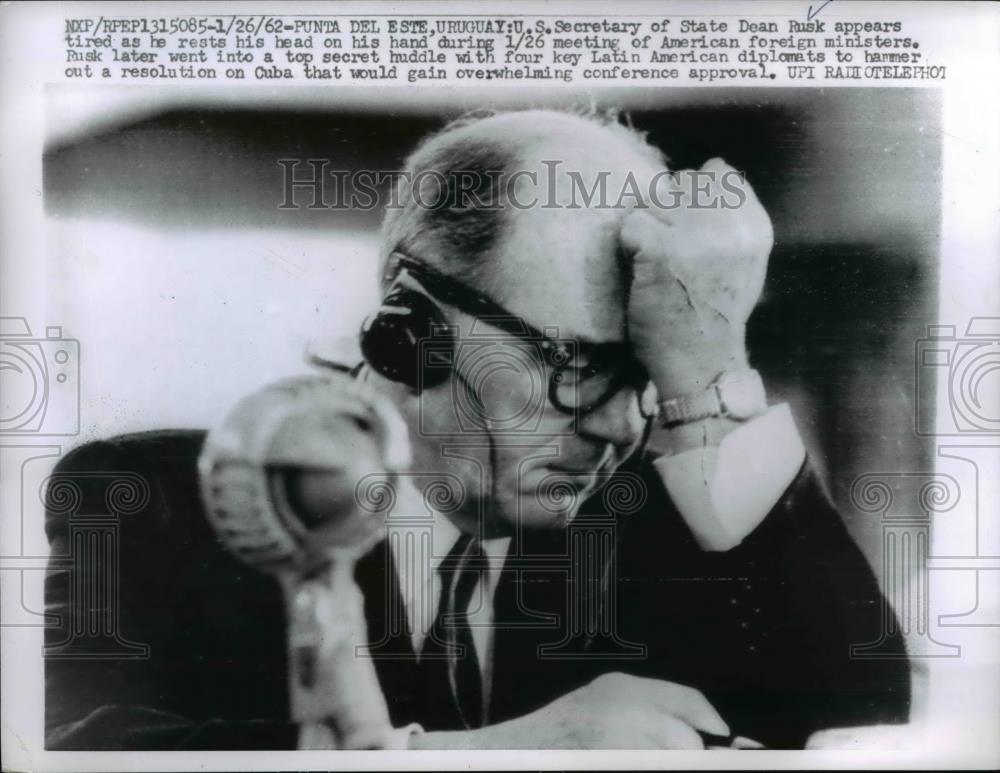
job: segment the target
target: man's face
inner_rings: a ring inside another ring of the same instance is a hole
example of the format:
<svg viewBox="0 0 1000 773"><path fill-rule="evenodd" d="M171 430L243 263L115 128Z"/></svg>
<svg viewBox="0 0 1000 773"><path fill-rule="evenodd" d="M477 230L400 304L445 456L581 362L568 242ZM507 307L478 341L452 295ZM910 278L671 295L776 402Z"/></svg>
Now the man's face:
<svg viewBox="0 0 1000 773"><path fill-rule="evenodd" d="M451 516L471 529L479 519L486 535L511 533L520 525L528 528L562 526L636 447L645 429L635 389L627 385L599 408L581 415L560 411L546 398L552 370L544 365L536 347L444 304L441 311L458 330L459 340L452 376L441 386L426 389L404 409L411 431L416 472L444 471L460 478L466 490L467 506ZM552 160L561 162L554 176L559 207L507 208L505 228L475 287L537 329L586 348L590 343L626 343L626 278L619 264L619 229L627 210L613 206L626 174L647 175L657 172L622 138L573 118L555 117L551 127L534 126L523 153L532 159L521 168L538 173L537 185L525 176L517 191L519 202L548 201ZM606 174L610 202L570 208L574 173L589 189L600 173Z"/></svg>

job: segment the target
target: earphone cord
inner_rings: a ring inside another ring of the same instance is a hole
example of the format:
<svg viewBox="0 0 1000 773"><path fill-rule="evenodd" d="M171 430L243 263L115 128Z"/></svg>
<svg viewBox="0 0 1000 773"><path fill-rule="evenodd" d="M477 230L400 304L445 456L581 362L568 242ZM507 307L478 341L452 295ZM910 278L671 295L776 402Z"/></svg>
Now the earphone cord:
<svg viewBox="0 0 1000 773"><path fill-rule="evenodd" d="M497 485L496 466L498 462L497 455L496 442L492 430L492 423L488 416L485 420L484 429L488 438L489 468L489 507L495 507L498 493L496 486ZM484 405L479 394L475 391L471 385L458 371L454 370L454 375L464 387L469 395L480 406ZM492 522L492 512L489 517L486 522Z"/></svg>

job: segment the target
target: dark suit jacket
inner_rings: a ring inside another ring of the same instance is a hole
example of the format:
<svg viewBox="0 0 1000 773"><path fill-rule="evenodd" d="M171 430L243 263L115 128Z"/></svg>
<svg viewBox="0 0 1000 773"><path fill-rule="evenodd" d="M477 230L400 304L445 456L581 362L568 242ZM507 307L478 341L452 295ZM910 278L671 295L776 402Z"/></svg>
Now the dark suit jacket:
<svg viewBox="0 0 1000 773"><path fill-rule="evenodd" d="M622 473L642 476L648 495L640 510L609 520L598 498L584 507L575 529L520 534L501 574L495 601L496 630L491 722L523 715L607 671L623 671L691 685L703 691L736 732L777 748L801 747L810 733L821 728L907 721L910 697L909 668L903 647L872 572L807 464L761 525L739 546L723 554L701 551L646 459L636 459ZM287 720L286 635L282 597L275 581L237 562L221 545L206 522L198 492L195 464L205 433L193 431L164 431L122 437L79 447L59 463L48 489L46 530L53 551L46 586L47 610L57 622L46 631L46 736L48 749L294 749L298 729ZM430 730L443 724L429 712L405 625L386 618L399 585L384 541L360 562L355 575L364 593L372 652L395 725L419 721ZM896 658L852 659L850 645L877 642ZM594 571L583 550L590 534L610 534ZM580 617L583 608L598 609L597 619Z"/></svg>

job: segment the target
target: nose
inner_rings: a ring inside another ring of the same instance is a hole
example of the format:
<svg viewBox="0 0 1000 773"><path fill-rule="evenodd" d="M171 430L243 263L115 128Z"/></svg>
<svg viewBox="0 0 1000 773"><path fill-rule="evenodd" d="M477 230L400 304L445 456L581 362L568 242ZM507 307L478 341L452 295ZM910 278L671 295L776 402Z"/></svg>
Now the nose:
<svg viewBox="0 0 1000 773"><path fill-rule="evenodd" d="M645 425L639 406L638 394L634 388L627 387L620 390L604 404L592 411L581 416L578 424L580 434L599 441L612 444L620 449L633 446L641 438Z"/></svg>

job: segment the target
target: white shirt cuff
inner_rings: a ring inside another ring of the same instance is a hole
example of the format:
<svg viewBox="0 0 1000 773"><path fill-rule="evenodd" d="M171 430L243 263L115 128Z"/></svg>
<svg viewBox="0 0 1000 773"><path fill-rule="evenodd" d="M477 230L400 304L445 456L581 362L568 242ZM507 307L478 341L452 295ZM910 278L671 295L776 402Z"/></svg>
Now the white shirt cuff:
<svg viewBox="0 0 1000 773"><path fill-rule="evenodd" d="M724 551L735 547L756 528L779 500L795 478L805 458L805 449L787 404L775 406L729 433L718 447L708 446L691 449L675 455L659 457L653 463L662 478L668 493L702 548L711 551Z"/></svg>

